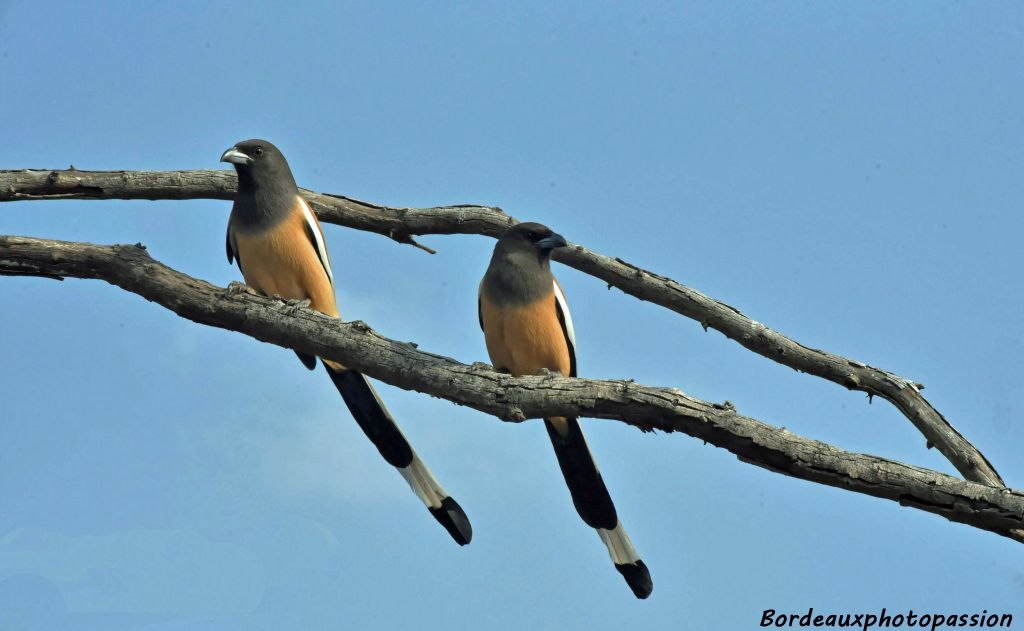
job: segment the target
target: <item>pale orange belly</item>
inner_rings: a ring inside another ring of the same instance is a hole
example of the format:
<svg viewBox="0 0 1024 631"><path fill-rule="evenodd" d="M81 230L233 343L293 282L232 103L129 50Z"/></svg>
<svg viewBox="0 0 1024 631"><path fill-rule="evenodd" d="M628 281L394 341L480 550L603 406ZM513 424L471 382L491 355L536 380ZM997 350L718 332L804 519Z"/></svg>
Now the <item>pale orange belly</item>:
<svg viewBox="0 0 1024 631"><path fill-rule="evenodd" d="M536 303L519 307L497 307L481 296L481 311L488 353L495 368L507 371L516 376L538 374L542 368L568 375L570 370L570 357L567 343L558 317L553 293Z"/></svg>
<svg viewBox="0 0 1024 631"><path fill-rule="evenodd" d="M243 277L249 286L266 295L277 295L286 299L309 299L311 308L336 317L339 315L336 305L333 288L320 261L301 224L297 221L287 220L280 226L264 234L248 234L236 231L234 238L240 261Z"/></svg>

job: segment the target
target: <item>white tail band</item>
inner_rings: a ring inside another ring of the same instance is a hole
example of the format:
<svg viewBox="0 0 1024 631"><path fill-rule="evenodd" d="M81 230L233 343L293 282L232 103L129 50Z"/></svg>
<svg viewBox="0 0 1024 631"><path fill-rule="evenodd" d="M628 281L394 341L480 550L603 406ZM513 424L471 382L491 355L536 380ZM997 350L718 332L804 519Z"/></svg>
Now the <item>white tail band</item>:
<svg viewBox="0 0 1024 631"><path fill-rule="evenodd" d="M630 564L634 564L640 560L639 556L632 544L631 540L619 521L613 530L608 530L600 528L596 529L602 541L607 547L612 560L617 565Z"/></svg>

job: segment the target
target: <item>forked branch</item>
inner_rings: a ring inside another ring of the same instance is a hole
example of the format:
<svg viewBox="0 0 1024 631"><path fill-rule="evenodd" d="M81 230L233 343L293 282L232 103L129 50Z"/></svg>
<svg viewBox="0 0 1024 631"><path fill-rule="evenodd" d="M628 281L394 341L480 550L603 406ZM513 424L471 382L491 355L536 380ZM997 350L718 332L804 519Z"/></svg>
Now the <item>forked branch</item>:
<svg viewBox="0 0 1024 631"><path fill-rule="evenodd" d="M923 397L918 384L892 373L849 358L805 346L750 318L734 308L671 279L574 244L555 253L555 259L603 281L639 299L657 304L716 330L754 352L786 366L886 400L896 406L926 438L928 445L936 447L966 479L1001 487L1003 482L990 462ZM47 199L231 199L237 186L234 172L205 170L155 172L133 171L96 172L73 170L0 170L0 201ZM382 234L396 241L433 251L415 241L413 236L432 234L477 234L495 237L518 221L494 207L463 205L428 208L391 208L336 195L323 194L303 190L322 221Z"/></svg>
<svg viewBox="0 0 1024 631"><path fill-rule="evenodd" d="M515 378L495 372L482 364L466 365L449 358L418 350L414 345L384 338L361 322L344 323L296 304L256 295L240 284L224 289L180 273L152 259L142 246L108 246L8 236L0 238L0 274L100 279L155 302L192 321L247 334L259 340L338 361L392 385L437 396L510 421L564 415L615 419L646 430L684 433L733 452L740 460L786 475L886 499L1021 541L1020 529L1024 524L1024 492L965 481L934 471L873 456L845 451L738 414L732 407L703 402L672 388L647 387L628 381L587 380L550 375Z"/></svg>

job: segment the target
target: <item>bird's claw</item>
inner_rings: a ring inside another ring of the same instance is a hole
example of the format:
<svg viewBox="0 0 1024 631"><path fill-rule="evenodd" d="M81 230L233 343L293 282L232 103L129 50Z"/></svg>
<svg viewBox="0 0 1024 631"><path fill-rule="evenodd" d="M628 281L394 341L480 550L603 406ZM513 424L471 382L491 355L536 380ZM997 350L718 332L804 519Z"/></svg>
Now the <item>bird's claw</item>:
<svg viewBox="0 0 1024 631"><path fill-rule="evenodd" d="M311 300L308 298L304 298L302 299L283 299L288 306L293 307L304 308L308 308L311 304Z"/></svg>
<svg viewBox="0 0 1024 631"><path fill-rule="evenodd" d="M249 294L256 295L256 292L251 287L241 282L231 281L223 293L225 296L235 296L241 294Z"/></svg>

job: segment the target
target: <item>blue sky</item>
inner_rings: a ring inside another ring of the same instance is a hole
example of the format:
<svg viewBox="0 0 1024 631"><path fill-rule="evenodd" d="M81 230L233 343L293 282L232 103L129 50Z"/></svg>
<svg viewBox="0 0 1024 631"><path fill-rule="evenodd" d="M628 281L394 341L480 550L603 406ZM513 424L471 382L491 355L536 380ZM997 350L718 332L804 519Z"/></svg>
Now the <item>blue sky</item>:
<svg viewBox="0 0 1024 631"><path fill-rule="evenodd" d="M283 148L301 186L392 205L495 204L518 217L548 223L569 239L678 279L803 342L889 369L927 385L926 396L985 453L1012 487L1023 485L1024 345L1020 324L1024 177L1024 9L1016 3L557 3L375 3L326 6L260 3L0 3L2 168L158 169L217 168L220 153L236 141L259 135ZM890 503L769 473L686 436L647 435L610 421L586 421L584 427L624 521L656 580L651 599L635 602L596 537L576 516L540 423L505 425L474 411L384 386L381 391L418 451L474 520L474 542L458 549L365 440L322 373L307 373L288 351L185 321L137 297L95 281L0 278L0 629L523 628L755 629L763 609L1020 611L1024 585L1020 544ZM953 470L891 406L774 364L691 321L629 297L571 269L557 267L575 318L580 374L673 386L815 439L945 471ZM475 313L475 292L494 241L477 236L425 237L435 256L365 233L327 226L343 317L365 320L384 334L467 362L487 360ZM34 202L0 206L0 232L103 243L144 242L155 258L222 286L240 276L223 258L228 201Z"/></svg>

